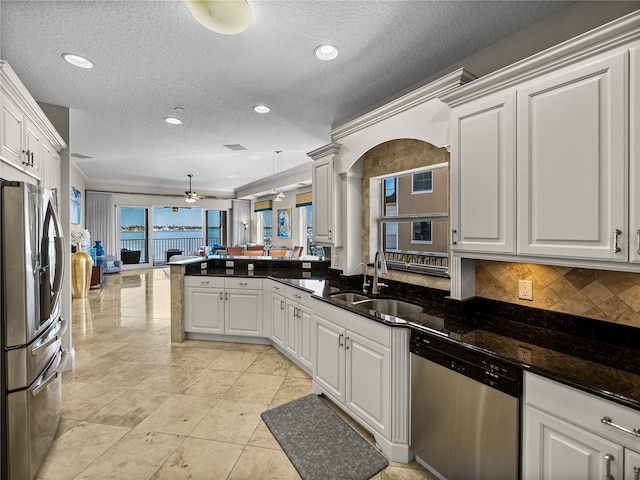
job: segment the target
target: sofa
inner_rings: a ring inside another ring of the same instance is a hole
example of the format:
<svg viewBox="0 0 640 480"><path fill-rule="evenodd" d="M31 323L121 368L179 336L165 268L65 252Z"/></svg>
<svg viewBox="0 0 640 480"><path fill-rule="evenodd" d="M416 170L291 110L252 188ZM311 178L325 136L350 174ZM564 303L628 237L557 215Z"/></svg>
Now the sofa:
<svg viewBox="0 0 640 480"><path fill-rule="evenodd" d="M107 274L117 273L121 271L121 268L123 263L121 260L117 260L115 256L109 255L98 257L98 262L103 262L107 264L105 270Z"/></svg>

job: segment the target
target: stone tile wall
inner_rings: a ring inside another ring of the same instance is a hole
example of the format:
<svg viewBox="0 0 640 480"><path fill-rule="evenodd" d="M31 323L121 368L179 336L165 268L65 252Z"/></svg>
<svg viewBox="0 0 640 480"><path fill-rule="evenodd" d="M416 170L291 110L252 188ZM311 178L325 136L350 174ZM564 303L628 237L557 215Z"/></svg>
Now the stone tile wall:
<svg viewBox="0 0 640 480"><path fill-rule="evenodd" d="M426 166L449 162L449 154L445 148L438 148L426 142L412 139L398 139L383 143L366 152L363 157L362 198L362 216L363 238L362 251L364 264L374 260L368 258L370 232L369 227L370 221L374 222L378 219L371 218L369 205L370 201L370 182L371 178ZM397 271L389 271L387 277L399 281L446 290L450 290L450 281L446 279Z"/></svg>
<svg viewBox="0 0 640 480"><path fill-rule="evenodd" d="M491 261L476 261L476 296L512 303L628 325L640 328L640 273L633 273L515 263ZM518 299L518 283L520 279L531 280L533 288L533 301L522 300Z"/></svg>

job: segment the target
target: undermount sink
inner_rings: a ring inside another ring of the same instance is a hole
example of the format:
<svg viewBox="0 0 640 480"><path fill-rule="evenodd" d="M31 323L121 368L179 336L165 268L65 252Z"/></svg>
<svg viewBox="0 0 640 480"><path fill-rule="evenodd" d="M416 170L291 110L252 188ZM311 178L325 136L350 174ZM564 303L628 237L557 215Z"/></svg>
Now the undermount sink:
<svg viewBox="0 0 640 480"><path fill-rule="evenodd" d="M358 301L352 302L352 305L357 306L361 306L378 312L382 314L390 315L396 317L400 317L420 313L424 311L424 307L400 300L384 298L386 299L372 299L368 298Z"/></svg>
<svg viewBox="0 0 640 480"><path fill-rule="evenodd" d="M351 292L340 292L329 295L332 299L342 301L353 304L353 303L369 299L369 297L365 295L357 293Z"/></svg>

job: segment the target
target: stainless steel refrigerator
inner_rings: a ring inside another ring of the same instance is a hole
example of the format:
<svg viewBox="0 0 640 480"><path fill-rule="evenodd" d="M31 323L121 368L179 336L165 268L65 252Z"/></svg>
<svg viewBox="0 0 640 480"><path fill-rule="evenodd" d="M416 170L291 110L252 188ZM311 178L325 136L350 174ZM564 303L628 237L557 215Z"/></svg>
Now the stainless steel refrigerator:
<svg viewBox="0 0 640 480"><path fill-rule="evenodd" d="M65 267L65 244L56 211L55 196L49 191L30 184L0 180L2 191L0 206L1 215L0 256L1 317L0 342L1 423L0 451L2 455L1 478L14 480L33 479L52 442L59 423L61 411L61 374L68 354L62 345L62 337L67 327L67 321L60 318L60 293Z"/></svg>

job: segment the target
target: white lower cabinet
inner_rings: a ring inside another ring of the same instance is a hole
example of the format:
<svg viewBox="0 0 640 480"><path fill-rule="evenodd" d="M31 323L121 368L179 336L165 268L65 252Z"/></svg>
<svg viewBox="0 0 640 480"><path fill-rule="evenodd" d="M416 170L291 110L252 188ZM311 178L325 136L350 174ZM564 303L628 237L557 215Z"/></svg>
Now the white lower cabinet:
<svg viewBox="0 0 640 480"><path fill-rule="evenodd" d="M313 323L315 330L315 361L313 373L313 388L315 393L324 393L373 433L380 448L387 457L395 461L408 462L408 379L409 363L407 329L392 328L317 300L314 305Z"/></svg>
<svg viewBox="0 0 640 480"><path fill-rule="evenodd" d="M640 423L640 413L625 407L530 373L525 374L524 438L523 459L523 478L527 480L617 480L636 480L640 474L640 438L625 432L616 426L637 428ZM608 419L613 425L604 424L603 419Z"/></svg>
<svg viewBox="0 0 640 480"><path fill-rule="evenodd" d="M313 313L310 294L289 286L285 286L285 315L284 352L306 370L312 372L311 344L311 324Z"/></svg>
<svg viewBox="0 0 640 480"><path fill-rule="evenodd" d="M261 337L263 333L263 308L262 279L210 277L206 276L185 276L186 299L185 304L185 331L192 333L218 334Z"/></svg>
<svg viewBox="0 0 640 480"><path fill-rule="evenodd" d="M283 349L285 344L285 333L286 307L284 293L284 285L274 281L270 281L270 310L271 332L271 339L273 343L281 349Z"/></svg>

